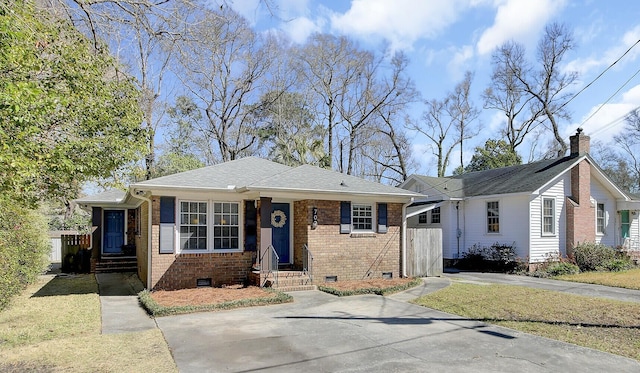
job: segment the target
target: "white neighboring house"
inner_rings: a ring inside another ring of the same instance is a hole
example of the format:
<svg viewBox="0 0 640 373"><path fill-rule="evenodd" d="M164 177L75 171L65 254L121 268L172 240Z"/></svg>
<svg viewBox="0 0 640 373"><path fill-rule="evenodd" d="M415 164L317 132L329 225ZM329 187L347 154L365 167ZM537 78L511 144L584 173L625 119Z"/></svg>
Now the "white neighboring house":
<svg viewBox="0 0 640 373"><path fill-rule="evenodd" d="M640 202L619 188L607 177L588 153L590 138L579 131L570 138L571 151L569 156L526 164L441 178L416 175L410 176L400 187L426 195L424 200L415 203L407 209L408 227L433 227L442 229L443 258L446 262L459 258L474 244L488 247L495 243L515 245L517 256L532 263L542 262L552 255L566 256L579 242L595 242L614 247L620 246L638 255L640 232Z"/></svg>

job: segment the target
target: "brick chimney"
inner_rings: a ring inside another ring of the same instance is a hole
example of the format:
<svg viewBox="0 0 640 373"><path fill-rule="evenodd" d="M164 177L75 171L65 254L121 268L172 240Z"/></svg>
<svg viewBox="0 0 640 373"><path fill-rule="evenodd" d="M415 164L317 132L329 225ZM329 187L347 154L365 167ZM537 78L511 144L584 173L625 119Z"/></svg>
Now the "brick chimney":
<svg viewBox="0 0 640 373"><path fill-rule="evenodd" d="M590 137L582 134L582 128L578 128L575 135L570 137L570 156L580 155L590 152Z"/></svg>
<svg viewBox="0 0 640 373"><path fill-rule="evenodd" d="M578 243L585 242L595 242L595 206L591 204L590 187L591 184L590 171L591 166L587 159L583 159L570 170L571 183L571 196L568 196L566 201L567 211L567 225L566 246L567 254L572 254L574 248ZM590 137L582 134L582 129L579 128L574 136L570 136L570 145L571 157L575 157L587 154L590 148Z"/></svg>

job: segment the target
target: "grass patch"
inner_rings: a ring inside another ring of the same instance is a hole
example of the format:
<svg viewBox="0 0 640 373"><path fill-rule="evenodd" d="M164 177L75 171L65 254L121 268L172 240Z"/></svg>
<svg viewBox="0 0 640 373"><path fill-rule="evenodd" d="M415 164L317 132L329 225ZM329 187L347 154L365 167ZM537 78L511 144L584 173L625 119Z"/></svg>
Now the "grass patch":
<svg viewBox="0 0 640 373"><path fill-rule="evenodd" d="M101 324L100 303L97 284L94 275L57 276L40 276L37 282L31 285L20 295L13 299L11 305L0 313L0 372L16 372L31 371L46 372L53 371L76 372L135 371L176 372L176 367L163 336L159 330L151 330L142 332L101 335Z"/></svg>
<svg viewBox="0 0 640 373"><path fill-rule="evenodd" d="M338 296L347 296L367 294L387 295L403 291L419 285L422 283L422 279L418 278L411 279L407 279L387 280L383 279L356 281L344 281L322 285L318 285L318 290Z"/></svg>
<svg viewBox="0 0 640 373"><path fill-rule="evenodd" d="M629 270L608 272L607 271L589 272L584 272L573 275L565 275L554 277L554 279L576 282L595 284L616 287L631 289L640 290L640 268L639 268Z"/></svg>
<svg viewBox="0 0 640 373"><path fill-rule="evenodd" d="M414 300L413 303L476 320L503 326L528 333L579 345L635 359L640 361L640 304L593 298L544 290L508 285L483 285L454 283L449 287Z"/></svg>
<svg viewBox="0 0 640 373"><path fill-rule="evenodd" d="M270 294L266 296L254 298L247 298L203 304L180 305L170 306L162 305L154 299L152 291L144 290L138 294L140 302L150 315L154 317L158 317L197 312L226 310L244 307L260 306L278 304L292 302L294 297L278 291L265 288L264 290Z"/></svg>

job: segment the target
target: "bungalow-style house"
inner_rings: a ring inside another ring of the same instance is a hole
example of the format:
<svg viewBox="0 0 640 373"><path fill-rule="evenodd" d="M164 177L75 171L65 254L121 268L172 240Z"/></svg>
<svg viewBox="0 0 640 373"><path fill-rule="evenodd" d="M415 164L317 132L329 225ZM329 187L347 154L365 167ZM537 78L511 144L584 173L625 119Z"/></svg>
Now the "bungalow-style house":
<svg viewBox="0 0 640 373"><path fill-rule="evenodd" d="M92 236L92 262L95 267L115 256L135 259L137 274L148 289L177 289L208 285L218 286L253 281L263 285L269 282L285 281L285 277L297 276L307 284L317 282L404 276L402 257L405 249L403 226L405 208L420 194L308 165L294 168L258 158L249 157L224 163L132 184L126 192L108 192L76 200L80 205L91 210L94 229Z"/></svg>
<svg viewBox="0 0 640 373"><path fill-rule="evenodd" d="M446 265L459 258L472 246L489 247L496 243L515 246L517 257L536 264L555 256L566 256L579 242L595 242L614 247L619 246L637 253L640 233L640 201L634 200L608 178L589 155L590 138L579 131L570 138L570 156L520 165L440 178L416 175L410 176L400 187L423 194L424 199L409 207L407 217L409 227L422 227L441 228L443 256Z"/></svg>

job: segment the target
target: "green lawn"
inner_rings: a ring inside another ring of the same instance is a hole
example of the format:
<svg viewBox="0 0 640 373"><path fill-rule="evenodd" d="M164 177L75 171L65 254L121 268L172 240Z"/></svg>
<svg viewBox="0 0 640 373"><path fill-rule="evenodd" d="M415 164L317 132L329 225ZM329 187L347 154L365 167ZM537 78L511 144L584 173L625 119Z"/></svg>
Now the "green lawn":
<svg viewBox="0 0 640 373"><path fill-rule="evenodd" d="M0 372L46 371L85 372L177 372L177 368L172 358L167 345L160 331L156 329L143 332L101 335L100 303L97 289L97 284L93 275L81 275L65 277L55 277L47 275L41 277L38 282L28 287L24 293L14 299L11 305L0 313Z"/></svg>
<svg viewBox="0 0 640 373"><path fill-rule="evenodd" d="M640 360L640 303L623 302L586 297L538 289L507 285L482 285L459 283L454 282L449 287L417 299L414 303L435 309L537 335L596 349Z"/></svg>
<svg viewBox="0 0 640 373"><path fill-rule="evenodd" d="M640 290L640 268L630 270L615 272L584 272L574 275L568 275L555 277L554 279L603 285L617 287Z"/></svg>

